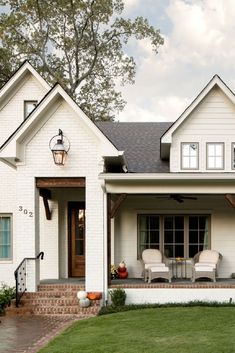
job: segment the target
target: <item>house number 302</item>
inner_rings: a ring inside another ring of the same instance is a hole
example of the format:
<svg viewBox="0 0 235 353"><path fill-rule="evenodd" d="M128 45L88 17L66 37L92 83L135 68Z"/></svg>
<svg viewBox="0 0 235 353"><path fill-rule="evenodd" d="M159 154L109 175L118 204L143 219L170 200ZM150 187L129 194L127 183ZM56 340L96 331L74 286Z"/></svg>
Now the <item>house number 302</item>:
<svg viewBox="0 0 235 353"><path fill-rule="evenodd" d="M19 210L21 213L22 211L24 215L28 215L29 217L33 217L33 212L26 210L28 209L23 208L23 206L19 206Z"/></svg>

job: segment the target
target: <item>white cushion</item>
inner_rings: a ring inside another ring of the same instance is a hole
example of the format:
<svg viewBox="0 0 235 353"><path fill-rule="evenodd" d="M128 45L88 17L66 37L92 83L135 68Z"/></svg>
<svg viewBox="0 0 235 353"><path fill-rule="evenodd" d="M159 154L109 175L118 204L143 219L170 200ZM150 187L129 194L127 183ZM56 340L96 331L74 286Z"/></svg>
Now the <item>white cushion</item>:
<svg viewBox="0 0 235 353"><path fill-rule="evenodd" d="M213 271L215 268L211 266L202 266L198 267L195 267L195 271L198 272L213 272Z"/></svg>
<svg viewBox="0 0 235 353"><path fill-rule="evenodd" d="M215 268L216 268L216 264L214 263L199 262L195 264L195 267L200 267L209 266Z"/></svg>
<svg viewBox="0 0 235 353"><path fill-rule="evenodd" d="M154 273L155 272L169 272L169 268L166 266L161 266L163 267L157 266L155 267L153 267L149 268L150 271Z"/></svg>
<svg viewBox="0 0 235 353"><path fill-rule="evenodd" d="M165 264L163 263L152 263L148 264L145 264L145 269L149 269L151 267L165 267Z"/></svg>

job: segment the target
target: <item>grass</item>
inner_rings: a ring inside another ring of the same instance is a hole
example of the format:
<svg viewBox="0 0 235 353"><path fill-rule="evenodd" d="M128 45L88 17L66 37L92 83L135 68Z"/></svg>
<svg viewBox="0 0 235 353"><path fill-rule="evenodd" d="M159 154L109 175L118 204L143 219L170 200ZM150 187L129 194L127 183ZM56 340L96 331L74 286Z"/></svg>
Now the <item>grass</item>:
<svg viewBox="0 0 235 353"><path fill-rule="evenodd" d="M101 316L90 319L77 322L52 341L48 346L38 352L42 353L76 353L80 352L87 353L159 353L235 353L235 307L169 307L167 308L154 308L123 312Z"/></svg>

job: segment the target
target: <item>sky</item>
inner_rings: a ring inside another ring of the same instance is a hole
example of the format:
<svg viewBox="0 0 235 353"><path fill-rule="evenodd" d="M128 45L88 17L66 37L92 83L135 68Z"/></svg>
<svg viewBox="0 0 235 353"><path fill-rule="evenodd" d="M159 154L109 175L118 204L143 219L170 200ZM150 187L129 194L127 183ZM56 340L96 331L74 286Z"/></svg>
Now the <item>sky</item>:
<svg viewBox="0 0 235 353"><path fill-rule="evenodd" d="M164 45L160 47L157 55L152 51L150 43L144 40L131 43L126 49L134 58L137 64L137 73L134 85L127 85L122 88L123 97L127 102L125 109L116 117L120 121L136 121L140 122L151 121L155 122L162 121L175 121L214 75L218 74L235 93L235 0L125 0L125 16L132 18L136 16L144 16L149 20L150 24L159 29L164 39Z"/></svg>

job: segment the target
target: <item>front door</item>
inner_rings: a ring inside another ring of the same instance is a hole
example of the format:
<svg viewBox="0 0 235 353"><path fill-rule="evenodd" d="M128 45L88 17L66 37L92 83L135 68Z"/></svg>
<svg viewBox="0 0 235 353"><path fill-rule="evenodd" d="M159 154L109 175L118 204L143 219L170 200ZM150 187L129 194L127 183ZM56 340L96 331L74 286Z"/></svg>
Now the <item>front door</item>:
<svg viewBox="0 0 235 353"><path fill-rule="evenodd" d="M85 202L71 202L68 207L69 213L69 249L70 257L69 261L70 275L72 277L85 277Z"/></svg>

